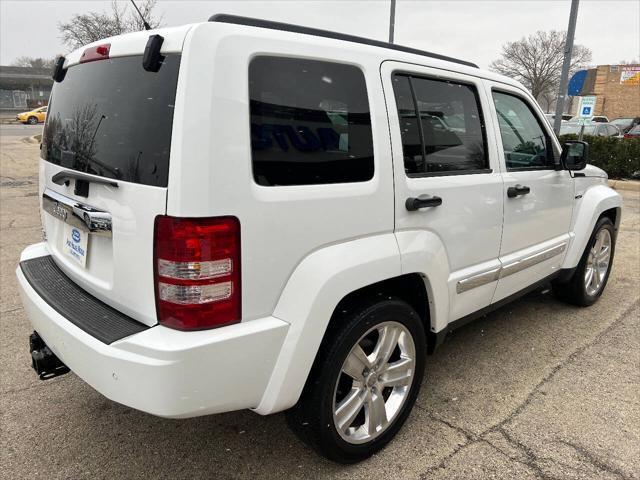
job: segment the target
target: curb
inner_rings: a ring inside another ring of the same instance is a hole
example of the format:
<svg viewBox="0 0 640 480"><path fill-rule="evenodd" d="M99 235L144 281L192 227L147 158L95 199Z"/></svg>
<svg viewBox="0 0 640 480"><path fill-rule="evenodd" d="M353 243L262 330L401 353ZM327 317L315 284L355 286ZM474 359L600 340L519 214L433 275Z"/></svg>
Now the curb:
<svg viewBox="0 0 640 480"><path fill-rule="evenodd" d="M640 192L640 181L630 180L609 180L608 183L610 187L616 190L624 190L629 191Z"/></svg>
<svg viewBox="0 0 640 480"><path fill-rule="evenodd" d="M5 118L1 118L3 119L0 119L0 124L5 125L20 124L22 123L14 119Z"/></svg>
<svg viewBox="0 0 640 480"><path fill-rule="evenodd" d="M42 140L42 135L40 134L32 136L22 138L24 142L29 143L36 144L40 144Z"/></svg>

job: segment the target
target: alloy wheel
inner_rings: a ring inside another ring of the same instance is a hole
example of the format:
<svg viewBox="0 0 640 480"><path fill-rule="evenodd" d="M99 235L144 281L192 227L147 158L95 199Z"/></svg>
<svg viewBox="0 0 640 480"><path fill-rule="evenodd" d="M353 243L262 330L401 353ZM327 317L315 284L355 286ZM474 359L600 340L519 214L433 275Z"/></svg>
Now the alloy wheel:
<svg viewBox="0 0 640 480"><path fill-rule="evenodd" d="M349 443L358 444L369 442L385 432L399 413L409 394L415 374L416 350L414 341L408 329L399 322L389 321L377 325L368 330L355 344L344 361L335 387L333 401L333 414L334 424L341 437Z"/></svg>
<svg viewBox="0 0 640 480"><path fill-rule="evenodd" d="M590 296L596 295L602 287L610 266L612 244L611 235L608 229L602 228L597 234L592 247L588 255L585 271L584 282L586 293Z"/></svg>

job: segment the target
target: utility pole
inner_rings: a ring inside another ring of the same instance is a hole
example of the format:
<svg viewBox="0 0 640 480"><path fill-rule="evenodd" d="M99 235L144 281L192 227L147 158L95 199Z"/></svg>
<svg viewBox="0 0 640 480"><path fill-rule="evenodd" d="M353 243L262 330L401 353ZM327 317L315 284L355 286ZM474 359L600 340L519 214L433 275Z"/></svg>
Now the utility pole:
<svg viewBox="0 0 640 480"><path fill-rule="evenodd" d="M554 122L554 130L557 136L558 135L561 127L562 115L564 112L565 100L567 93L567 87L569 71L571 63L572 52L574 40L579 1L580 0L572 0L568 28L564 52L564 59L561 74L560 83L556 107Z"/></svg>
<svg viewBox="0 0 640 480"><path fill-rule="evenodd" d="M389 43L394 43L394 36L395 18L395 14L396 0L391 0L390 9L390 13L389 34Z"/></svg>

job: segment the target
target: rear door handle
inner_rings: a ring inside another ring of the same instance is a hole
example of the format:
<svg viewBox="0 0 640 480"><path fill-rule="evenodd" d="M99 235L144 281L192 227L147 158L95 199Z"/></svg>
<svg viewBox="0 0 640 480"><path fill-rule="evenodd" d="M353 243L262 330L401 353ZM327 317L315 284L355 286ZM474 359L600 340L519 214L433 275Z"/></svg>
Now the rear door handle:
<svg viewBox="0 0 640 480"><path fill-rule="evenodd" d="M530 187L518 184L517 185L510 187L508 187L507 192L507 196L510 198L516 198L514 197L525 195L530 193Z"/></svg>
<svg viewBox="0 0 640 480"><path fill-rule="evenodd" d="M407 211L416 211L422 208L432 207L436 207L442 204L442 200L439 196L422 195L416 198L412 197L407 198L405 204Z"/></svg>

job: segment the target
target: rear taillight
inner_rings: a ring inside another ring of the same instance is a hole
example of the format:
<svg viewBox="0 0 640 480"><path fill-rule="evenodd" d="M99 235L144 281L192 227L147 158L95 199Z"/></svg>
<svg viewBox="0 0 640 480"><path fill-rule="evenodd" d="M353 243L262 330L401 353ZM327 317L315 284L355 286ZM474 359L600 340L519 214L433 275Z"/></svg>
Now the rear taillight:
<svg viewBox="0 0 640 480"><path fill-rule="evenodd" d="M240 257L240 224L236 217L195 218L178 218L166 216L157 216L155 224L155 240L154 265L158 321L165 326L182 330L196 330L213 328L238 322L241 316Z"/></svg>
<svg viewBox="0 0 640 480"><path fill-rule="evenodd" d="M85 49L80 58L79 63L85 63L99 60L108 59L110 50L110 44L105 44Z"/></svg>

